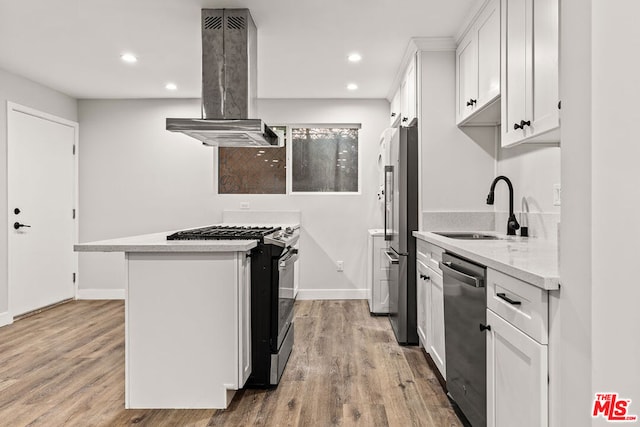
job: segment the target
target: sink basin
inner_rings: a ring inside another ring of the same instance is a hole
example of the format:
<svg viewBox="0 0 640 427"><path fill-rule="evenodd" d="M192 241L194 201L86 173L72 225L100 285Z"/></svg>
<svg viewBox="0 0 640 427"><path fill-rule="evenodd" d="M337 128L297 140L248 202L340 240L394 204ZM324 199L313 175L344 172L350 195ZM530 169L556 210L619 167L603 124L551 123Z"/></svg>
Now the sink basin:
<svg viewBox="0 0 640 427"><path fill-rule="evenodd" d="M454 239L469 240L503 240L504 238L493 234L489 234L485 232L435 232L433 233L445 237Z"/></svg>

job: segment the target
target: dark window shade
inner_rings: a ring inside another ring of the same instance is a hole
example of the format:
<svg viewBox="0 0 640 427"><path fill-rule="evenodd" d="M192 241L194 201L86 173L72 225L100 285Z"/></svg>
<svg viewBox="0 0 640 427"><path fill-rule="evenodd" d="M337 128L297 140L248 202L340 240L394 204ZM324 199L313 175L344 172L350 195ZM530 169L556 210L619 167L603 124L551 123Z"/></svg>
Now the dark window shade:
<svg viewBox="0 0 640 427"><path fill-rule="evenodd" d="M219 147L218 152L218 194L286 194L286 147L272 148L239 148ZM276 128L284 132L285 128Z"/></svg>

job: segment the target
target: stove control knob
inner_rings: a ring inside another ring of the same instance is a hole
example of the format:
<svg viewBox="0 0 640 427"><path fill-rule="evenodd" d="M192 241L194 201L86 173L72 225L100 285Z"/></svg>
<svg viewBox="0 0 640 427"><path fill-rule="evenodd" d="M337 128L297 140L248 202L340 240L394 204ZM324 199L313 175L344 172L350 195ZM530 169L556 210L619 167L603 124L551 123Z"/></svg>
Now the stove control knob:
<svg viewBox="0 0 640 427"><path fill-rule="evenodd" d="M285 232L288 235L294 234L292 233L294 232L292 227L286 227Z"/></svg>

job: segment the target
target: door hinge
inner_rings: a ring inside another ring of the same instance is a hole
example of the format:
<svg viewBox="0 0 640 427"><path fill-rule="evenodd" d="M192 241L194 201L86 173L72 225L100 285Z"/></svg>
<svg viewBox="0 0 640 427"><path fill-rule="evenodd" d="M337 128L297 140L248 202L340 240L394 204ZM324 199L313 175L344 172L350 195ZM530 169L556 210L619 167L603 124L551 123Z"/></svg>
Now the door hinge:
<svg viewBox="0 0 640 427"><path fill-rule="evenodd" d="M72 279L73 283L76 283L76 273L74 273L76 272L72 273Z"/></svg>
<svg viewBox="0 0 640 427"><path fill-rule="evenodd" d="M72 148L72 153L74 156L76 152L76 148L75 143Z"/></svg>
<svg viewBox="0 0 640 427"><path fill-rule="evenodd" d="M76 217L76 209L72 209L72 219L75 219Z"/></svg>

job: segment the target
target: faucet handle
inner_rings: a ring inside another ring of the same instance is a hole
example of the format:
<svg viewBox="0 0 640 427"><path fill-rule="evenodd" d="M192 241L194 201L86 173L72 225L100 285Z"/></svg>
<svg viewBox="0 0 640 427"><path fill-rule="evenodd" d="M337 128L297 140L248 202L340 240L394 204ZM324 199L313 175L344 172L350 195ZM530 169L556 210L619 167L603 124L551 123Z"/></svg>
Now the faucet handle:
<svg viewBox="0 0 640 427"><path fill-rule="evenodd" d="M511 215L508 220L507 227L507 234L510 235L515 235L515 231L519 229L520 227L519 223L515 217L515 215Z"/></svg>

